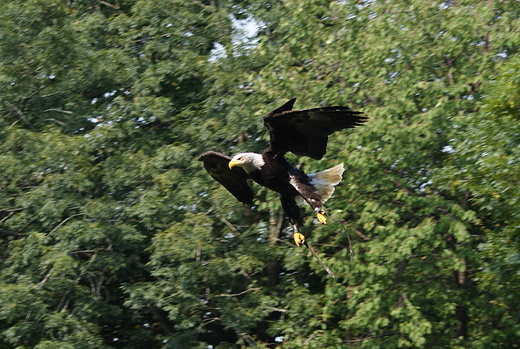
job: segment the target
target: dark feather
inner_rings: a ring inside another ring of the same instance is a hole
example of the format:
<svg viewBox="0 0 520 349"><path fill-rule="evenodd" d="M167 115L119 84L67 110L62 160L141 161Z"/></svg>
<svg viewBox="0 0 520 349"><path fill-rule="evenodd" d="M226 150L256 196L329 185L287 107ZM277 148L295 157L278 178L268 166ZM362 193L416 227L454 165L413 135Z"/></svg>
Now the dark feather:
<svg viewBox="0 0 520 349"><path fill-rule="evenodd" d="M278 154L283 154L289 151L299 156L307 156L314 159L319 160L325 155L329 135L336 131L348 128L353 128L364 123L367 119L362 116L362 112L353 111L347 107L327 107L293 111L292 109L295 99L292 99L282 106L268 113L264 118L264 123L270 134L270 144L266 151Z"/></svg>
<svg viewBox="0 0 520 349"><path fill-rule="evenodd" d="M203 161L205 169L215 180L221 184L236 198L241 202L248 205L252 205L254 196L253 190L252 189L248 182L249 176L246 171L239 167L234 167L233 169L229 169L228 164L231 159L231 157L212 151L208 151L199 157L198 161Z"/></svg>
<svg viewBox="0 0 520 349"><path fill-rule="evenodd" d="M292 98L292 99L288 101L281 106L271 111L269 114L279 114L286 111L291 111L296 100L296 98Z"/></svg>
<svg viewBox="0 0 520 349"><path fill-rule="evenodd" d="M280 198L283 209L291 224L301 227L305 224L304 223L301 210L299 206L296 202L294 197L285 195L281 195Z"/></svg>

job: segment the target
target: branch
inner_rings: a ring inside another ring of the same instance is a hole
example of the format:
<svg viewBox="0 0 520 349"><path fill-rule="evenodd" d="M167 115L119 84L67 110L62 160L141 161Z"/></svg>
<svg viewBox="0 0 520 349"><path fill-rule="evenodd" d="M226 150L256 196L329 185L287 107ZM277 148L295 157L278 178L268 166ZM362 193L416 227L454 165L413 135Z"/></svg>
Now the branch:
<svg viewBox="0 0 520 349"><path fill-rule="evenodd" d="M4 211L11 212L21 211L23 210L29 207L30 206L26 206L24 207L9 209L8 209Z"/></svg>
<svg viewBox="0 0 520 349"><path fill-rule="evenodd" d="M380 335L366 337L362 339L354 340L345 340L342 342L347 343L359 343L369 339L377 338L382 337L391 336L397 334L397 332L389 332L391 333L387 333Z"/></svg>
<svg viewBox="0 0 520 349"><path fill-rule="evenodd" d="M49 236L50 236L59 228L69 220L74 217L83 215L83 213L78 213L80 214L75 214L69 217L64 220L53 229L48 235Z"/></svg>
<svg viewBox="0 0 520 349"><path fill-rule="evenodd" d="M269 306L266 306L267 309L270 309L274 311L283 313L289 311L286 309L282 309Z"/></svg>
<svg viewBox="0 0 520 349"><path fill-rule="evenodd" d="M15 106L11 107L11 108L13 112L14 111L24 123L26 123L32 131L37 132L37 130L28 120L20 109Z"/></svg>
<svg viewBox="0 0 520 349"><path fill-rule="evenodd" d="M76 251L72 251L69 253L74 254L79 254L94 253L97 251L95 250L80 250Z"/></svg>
<svg viewBox="0 0 520 349"><path fill-rule="evenodd" d="M219 216L221 215L217 215L220 220L232 230L235 234L240 235L241 235L240 233L233 224L232 224L226 219L222 217Z"/></svg>
<svg viewBox="0 0 520 349"><path fill-rule="evenodd" d="M247 293L251 291L261 290L261 288L251 288L236 294L221 294L213 296L215 297L234 297L239 296L243 294Z"/></svg>
<svg viewBox="0 0 520 349"><path fill-rule="evenodd" d="M111 8L119 10L120 8L119 3L118 5L117 1L115 5L109 3L105 1L99 1L99 3L108 7L112 7Z"/></svg>
<svg viewBox="0 0 520 349"><path fill-rule="evenodd" d="M307 345L310 344L310 343L312 340L313 339L317 336L317 333L315 333L313 334L304 341L303 345Z"/></svg>
<svg viewBox="0 0 520 349"><path fill-rule="evenodd" d="M56 119L52 118L48 118L44 120L48 121L52 121L62 126L65 126L65 123Z"/></svg>
<svg viewBox="0 0 520 349"><path fill-rule="evenodd" d="M205 326L213 322L221 320L221 318L217 317L213 317L215 318L203 319L203 324L201 324L201 326Z"/></svg>
<svg viewBox="0 0 520 349"><path fill-rule="evenodd" d="M410 190L404 187L403 187L401 183L395 179L392 180L392 181L394 185L400 188L401 188L401 190L411 196L414 196L414 193Z"/></svg>
<svg viewBox="0 0 520 349"><path fill-rule="evenodd" d="M0 223L2 223L14 214L14 212L11 212L1 220L0 219Z"/></svg>
<svg viewBox="0 0 520 349"><path fill-rule="evenodd" d="M366 236L357 230L354 230L354 232L364 240L366 241L370 240L370 238Z"/></svg>
<svg viewBox="0 0 520 349"><path fill-rule="evenodd" d="M0 232L6 234L16 236L23 237L27 237L28 235L24 233L20 233L8 231L1 229L0 228Z"/></svg>
<svg viewBox="0 0 520 349"><path fill-rule="evenodd" d="M58 112L68 114L73 114L73 112L72 111L68 111L54 108L51 108L44 111L45 112L55 111Z"/></svg>
<svg viewBox="0 0 520 349"><path fill-rule="evenodd" d="M54 268L51 268L46 275L42 281L38 283L38 284L33 287L35 289L40 290L50 277L52 272Z"/></svg>

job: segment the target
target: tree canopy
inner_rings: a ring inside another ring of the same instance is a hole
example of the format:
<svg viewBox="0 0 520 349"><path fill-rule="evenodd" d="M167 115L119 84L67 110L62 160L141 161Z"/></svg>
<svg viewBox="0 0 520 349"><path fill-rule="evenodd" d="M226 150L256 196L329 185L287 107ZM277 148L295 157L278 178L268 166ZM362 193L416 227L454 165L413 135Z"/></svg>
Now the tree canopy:
<svg viewBox="0 0 520 349"><path fill-rule="evenodd" d="M520 8L515 1L370 1L288 0L282 1L74 0L6 0L0 4L0 288L0 348L346 348L512 348L520 341L519 211L520 105ZM326 156L321 161L287 156L309 174L343 162L347 171L326 208L332 219L327 226L318 225L309 211L303 233L337 276L331 279L305 249L294 246L282 209L274 194L255 185L255 204L250 208L239 203L205 172L197 156L210 149L230 155L243 151L262 151L268 143L261 116L295 96L297 109L345 104L369 117L367 125L331 135ZM253 34L243 30L244 23L254 27Z"/></svg>

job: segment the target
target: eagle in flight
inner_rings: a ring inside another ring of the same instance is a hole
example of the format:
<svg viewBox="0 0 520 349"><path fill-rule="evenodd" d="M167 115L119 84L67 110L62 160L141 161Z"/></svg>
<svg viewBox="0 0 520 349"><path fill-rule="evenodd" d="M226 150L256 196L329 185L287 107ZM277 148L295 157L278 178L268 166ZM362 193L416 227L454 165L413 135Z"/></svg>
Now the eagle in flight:
<svg viewBox="0 0 520 349"><path fill-rule="evenodd" d="M289 151L299 156L306 156L319 161L325 154L329 135L336 131L361 125L366 121L361 112L354 111L347 107L336 106L301 110L292 110L296 97L281 106L264 116L264 124L269 132L270 138L269 147L261 154L249 152L236 154L233 158L213 151L208 151L200 156L199 161L203 161L204 166L208 173L242 203L249 205L253 204L254 193L247 180L251 179L261 185L279 193L283 209L294 229L293 237L297 246L305 245L330 275L335 277L329 268L325 266L300 232L300 228L304 224L300 204L307 202L313 209L322 225L327 223L326 215L322 204L333 195L334 188L341 180L344 170L343 163L315 174L306 174L301 170L294 167L286 160L285 155Z"/></svg>

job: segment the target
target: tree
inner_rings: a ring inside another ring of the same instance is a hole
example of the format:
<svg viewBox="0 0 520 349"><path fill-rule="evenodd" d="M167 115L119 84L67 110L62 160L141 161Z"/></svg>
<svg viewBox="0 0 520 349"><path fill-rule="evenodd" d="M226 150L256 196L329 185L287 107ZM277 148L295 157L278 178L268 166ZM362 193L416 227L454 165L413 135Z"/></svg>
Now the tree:
<svg viewBox="0 0 520 349"><path fill-rule="evenodd" d="M496 305L493 310L499 322L493 325L493 342L503 342L510 338L515 338L520 318L520 309L512 300L517 298L519 281L517 273L518 267L517 257L519 249L517 228L519 224L519 217L516 209L518 174L519 131L517 127L519 100L519 81L517 77L520 66L519 57L515 56L499 69L496 79L489 82L486 87L482 110L470 119L461 119L455 136L451 143L452 153L450 164L439 174L448 191L469 196L471 204L478 209L477 213L482 222L482 242L478 246L479 256L483 262L483 271L479 273L479 281L478 286L483 292L490 293L492 302ZM488 327L493 317L483 317Z"/></svg>
<svg viewBox="0 0 520 349"><path fill-rule="evenodd" d="M313 1L309 2L286 2L278 7L280 15L272 21L274 9L264 13L266 36L257 51L271 57L270 63L252 78L251 90L273 98L285 93L287 97L297 94L307 100L318 99L304 106L341 104L362 105L372 121L343 141L339 134L330 145L330 153L349 164L344 199L337 198L330 204L337 219L346 221L347 231L359 233L354 242L354 259L350 261L346 234L326 227L317 228L313 235L314 241L326 242L328 254L334 255L332 268L344 278L338 283L332 280L320 298L321 289L314 295L323 307L304 312L298 307L301 298L285 297L283 309L298 309L292 313L288 312L279 328L285 334L288 348L300 344L323 347L349 343L371 347L486 345L509 345L517 340L506 330L498 342L494 335L484 335L490 323L497 323L503 313L492 305L496 295L477 287L483 262L477 248L485 231L475 205L465 191L453 194L436 175L451 161L450 142L461 119L471 120L478 109L482 84L494 75L496 67L506 58L516 54L514 42L519 38L514 28L516 10L510 4L462 2L453 3L377 2L361 4ZM305 292L304 284L298 288Z"/></svg>
<svg viewBox="0 0 520 349"><path fill-rule="evenodd" d="M4 87L0 92L0 199L0 294L4 301L0 314L1 347L196 347L417 347L511 347L518 339L514 245L503 244L515 238L515 162L500 162L517 159L515 128L504 129L516 115L516 85L511 85L518 63L506 63L517 55L519 9L514 3L487 1L430 2L264 1L77 1L61 2L42 0L25 3L13 0L1 4L0 77ZM320 162L291 158L310 173L343 161L348 169L328 208L332 219L342 222L319 227L309 218L304 232L338 277L332 280L306 252L292 245L280 205L272 193L255 186L256 204L250 209L239 203L204 172L196 157L209 148L226 153L263 150L268 141L260 118L268 111L296 95L298 108L345 104L364 111L371 121L361 128L331 136L327 157ZM233 20L252 18L260 25L255 48L242 40ZM223 47L225 54L216 55L214 47ZM497 70L506 78L494 82ZM482 90L491 95L482 103Z"/></svg>
<svg viewBox="0 0 520 349"><path fill-rule="evenodd" d="M123 286L158 279L150 273L148 247L156 231L182 220L194 196L188 187L180 188L180 179L193 173L190 162L198 151L187 145L202 135L184 127L186 119L200 110L206 91L204 87L213 42L229 34L229 19L214 6L193 3L130 1L120 5L94 1L54 2L44 1L25 3L10 1L2 4L2 32L0 76L9 88L2 91L1 208L2 255L1 292L6 302L1 313L2 342L9 346L54 347L152 347L167 341L174 331L164 310L154 304L136 311L124 303L129 299Z"/></svg>

